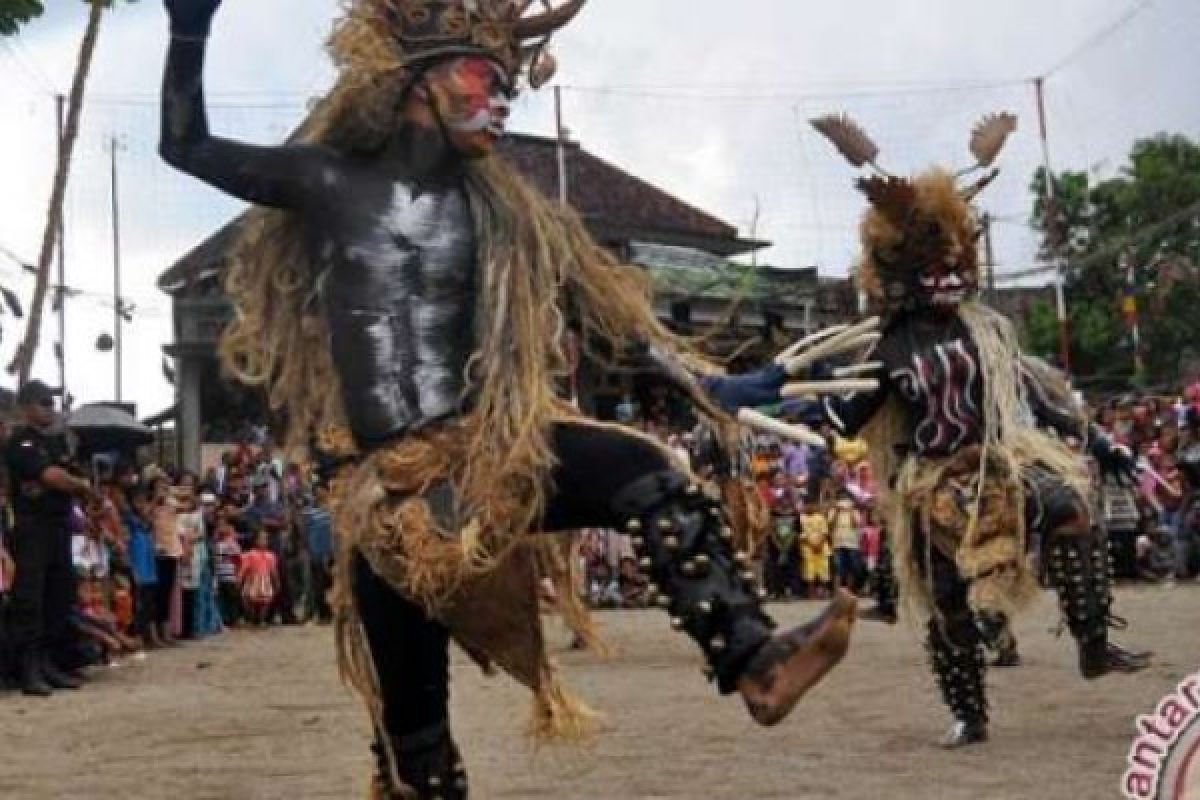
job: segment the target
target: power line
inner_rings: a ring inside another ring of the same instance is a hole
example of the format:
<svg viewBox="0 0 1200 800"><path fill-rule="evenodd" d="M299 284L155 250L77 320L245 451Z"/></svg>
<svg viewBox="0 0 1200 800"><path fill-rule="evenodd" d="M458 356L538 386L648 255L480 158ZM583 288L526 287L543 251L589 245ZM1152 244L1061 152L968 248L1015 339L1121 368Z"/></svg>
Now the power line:
<svg viewBox="0 0 1200 800"><path fill-rule="evenodd" d="M832 89L819 90L796 87L681 86L621 85L606 86L564 85L564 90L587 94L641 97L646 98L674 98L712 100L774 101L783 100L824 100L835 98L875 97L986 91L1027 85L1029 81L1023 77L991 81L965 82L938 84L932 83L856 84L859 88Z"/></svg>
<svg viewBox="0 0 1200 800"><path fill-rule="evenodd" d="M1090 36L1049 69L1043 72L1042 77L1050 77L1070 64L1088 51L1097 46L1119 31L1153 4L1155 0L1140 0L1136 4L1111 23Z"/></svg>
<svg viewBox="0 0 1200 800"><path fill-rule="evenodd" d="M1200 215L1200 200L1175 212L1140 230L1117 238L1096 251L1067 262L1067 267L1071 269L1081 269L1104 260L1117 257L1125 249L1152 239L1167 229L1184 221L1188 218ZM996 273L996 281L1007 282L1054 272L1058 266L1049 264L1012 272Z"/></svg>

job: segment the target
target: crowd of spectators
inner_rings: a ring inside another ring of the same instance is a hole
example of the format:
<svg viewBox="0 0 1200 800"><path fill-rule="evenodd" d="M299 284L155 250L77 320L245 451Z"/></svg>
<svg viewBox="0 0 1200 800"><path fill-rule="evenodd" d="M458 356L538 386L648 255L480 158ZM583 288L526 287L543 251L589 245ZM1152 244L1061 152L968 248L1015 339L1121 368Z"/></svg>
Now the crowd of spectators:
<svg viewBox="0 0 1200 800"><path fill-rule="evenodd" d="M828 446L818 447L786 441L767 435L746 439L734 465L743 490L756 493L771 517L766 533L751 556L760 571L763 586L773 600L828 597L836 586L862 594L871 592L885 535L875 508L875 488L864 442L842 438L827 427L820 431ZM628 537L616 531L595 529L583 531L578 556L584 583L580 590L594 608L641 608L652 600L647 593L648 580L640 573ZM715 467L710 438L702 430L671 419L664 408L651 405L643 414L639 405L627 399L618 409L618 416L666 445L680 461L702 478L710 478Z"/></svg>
<svg viewBox="0 0 1200 800"><path fill-rule="evenodd" d="M28 427L18 426L5 445L7 489L0 504L0 683L35 694L78 687L84 667L119 666L127 659L145 659L147 652L217 635L230 628L333 621L327 595L331 585L333 550L332 524L323 493L299 466L285 463L270 445L243 444L229 450L204 475L118 461L112 470L96 470L95 463L23 461ZM19 506L25 496L50 497L59 480L67 504L61 516L31 516ZM37 441L56 441L53 424L47 425ZM12 628L30 628L30 613L35 634L17 636ZM36 661L25 657L31 643L37 646ZM55 578L60 560L66 579Z"/></svg>
<svg viewBox="0 0 1200 800"><path fill-rule="evenodd" d="M1101 403L1095 412L1096 425L1138 457L1140 468L1137 486L1126 488L1108 486L1103 494L1110 530L1125 536L1132 574L1142 580L1167 581L1191 578L1200 573L1200 504L1196 497L1200 484L1200 383L1195 383L1178 396L1126 395Z"/></svg>
<svg viewBox="0 0 1200 800"><path fill-rule="evenodd" d="M769 527L753 557L770 598L778 600L826 597L836 585L864 595L872 590L887 534L875 504L877 488L864 442L840 437L827 427L819 430L827 445L824 449L761 435L745 442L739 458L747 487L751 484L771 513ZM1200 572L1200 405L1199 382L1177 396L1128 395L1095 401L1094 420L1101 431L1136 454L1140 468L1136 485L1097 485L1095 518L1107 527L1122 579L1159 582L1195 578ZM639 572L628 537L612 530L584 530L578 556L586 584L580 589L594 608L635 608L647 605L646 578ZM712 470L702 433L670 419L664 408L651 405L647 411L628 398L618 409L628 423L657 438L703 478Z"/></svg>
<svg viewBox="0 0 1200 800"><path fill-rule="evenodd" d="M0 497L0 685L21 686L23 665L12 645L18 604L13 598L21 584L22 554L38 577L36 610L43 644L44 688L72 688L80 668L145 658L148 651L218 634L229 628L332 621L327 595L332 584L333 534L324 492L299 465L286 463L259 430L225 453L202 475L119 462L111 469L61 461L71 477L55 477L57 491L38 486L51 462L31 459L30 442L5 430L5 490ZM842 438L824 427L825 448L760 436L745 440L735 467L745 490L756 493L769 513L767 531L753 553L765 590L775 600L827 597L836 585L860 593L870 592L887 537L875 506L876 488L864 442ZM1141 466L1137 486L1103 486L1098 494L1097 516L1107 524L1114 547L1126 542L1127 577L1166 582L1200 574L1200 383L1178 397L1127 396L1099 403L1093 419L1102 431L1135 453ZM578 589L595 608L640 608L651 600L628 538L614 531L584 530L578 552L584 584ZM628 423L657 438L699 476L712 476L713 451L702 431L673 422L663 409L626 403L617 409ZM56 495L68 499L59 517L29 517L30 486L41 503ZM18 542L19 520L56 528ZM62 541L63 565L46 547ZM50 423L37 443L56 441ZM32 403L47 408L47 399L35 392ZM36 538L40 547L30 556L29 540Z"/></svg>

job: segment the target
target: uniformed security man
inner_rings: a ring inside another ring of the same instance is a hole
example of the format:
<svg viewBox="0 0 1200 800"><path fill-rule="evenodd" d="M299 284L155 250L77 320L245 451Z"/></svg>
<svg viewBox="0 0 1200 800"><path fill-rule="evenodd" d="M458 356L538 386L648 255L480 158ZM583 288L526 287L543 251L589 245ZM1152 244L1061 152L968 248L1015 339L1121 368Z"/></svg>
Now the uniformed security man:
<svg viewBox="0 0 1200 800"><path fill-rule="evenodd" d="M26 383L16 394L22 424L13 430L4 451L15 523L11 541L16 570L10 605L10 641L18 657L20 687L26 695L47 696L55 689L78 689L81 683L80 677L63 671L52 661L53 648L63 646L68 635L68 616L76 595L67 522L73 495L90 495L90 484L68 472L69 452L64 432L54 430L56 418L54 397L59 392L36 380Z"/></svg>

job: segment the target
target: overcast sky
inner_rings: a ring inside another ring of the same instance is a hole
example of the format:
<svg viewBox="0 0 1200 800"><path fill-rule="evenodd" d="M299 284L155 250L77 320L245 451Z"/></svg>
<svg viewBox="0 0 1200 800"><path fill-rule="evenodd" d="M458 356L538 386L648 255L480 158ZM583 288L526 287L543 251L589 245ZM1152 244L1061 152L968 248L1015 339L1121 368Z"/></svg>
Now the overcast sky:
<svg viewBox="0 0 1200 800"><path fill-rule="evenodd" d="M849 110L879 142L885 167L907 173L938 163L966 166L968 130L982 113L1008 109L1020 114L1021 129L1000 162L1006 171L982 201L998 217L997 252L1002 272L1033 265L1033 241L1027 227L1029 177L1041 158L1030 78L1046 74L1051 157L1056 168L1089 169L1104 177L1120 168L1133 140L1165 130L1200 138L1200 3L1195 0L1005 0L845 0L833 4L788 0L592 0L574 25L555 41L568 128L584 147L774 245L760 260L781 266L817 265L829 274L844 274L854 258L855 221L863 203L851 187L854 173L803 121L824 112ZM155 155L158 86L166 26L158 0L145 0L108 14L101 35L68 201L68 284L90 292L70 303L67 354L71 390L82 401L113 398L113 358L92 349L97 336L112 329L112 259L108 141L118 139L124 293L137 307L134 324L126 326L125 397L150 414L172 403L172 391L161 375L161 347L172 336L169 303L155 288L156 275L239 209L219 194L162 166ZM208 76L214 130L263 143L282 139L332 77L321 46L339 4L330 0L226 0L213 34ZM0 246L29 262L36 258L53 169L53 93L67 87L87 7L77 0L49 0L50 11L15 39L0 42ZM522 96L513 128L549 134L553 118L550 91ZM35 372L55 379L51 348L57 328L49 321ZM32 284L1 254L0 279L27 297ZM6 318L0 355L7 364L21 327Z"/></svg>

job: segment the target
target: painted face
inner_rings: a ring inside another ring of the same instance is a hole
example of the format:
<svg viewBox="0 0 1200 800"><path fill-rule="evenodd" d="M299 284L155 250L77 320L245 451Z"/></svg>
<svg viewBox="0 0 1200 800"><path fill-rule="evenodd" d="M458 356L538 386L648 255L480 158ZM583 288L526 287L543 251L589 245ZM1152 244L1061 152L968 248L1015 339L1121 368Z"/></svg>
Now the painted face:
<svg viewBox="0 0 1200 800"><path fill-rule="evenodd" d="M923 235L924 246L919 248L919 265L915 287L920 304L939 309L952 309L965 301L976 290L974 265L975 253L973 243L961 243L953 232L944 230L938 222L930 222L930 230Z"/></svg>
<svg viewBox="0 0 1200 800"><path fill-rule="evenodd" d="M425 77L431 104L442 124L453 147L467 158L481 158L491 153L497 140L503 135L510 110L513 91L510 80L504 70L492 60L478 56L465 56L448 60L430 70Z"/></svg>

